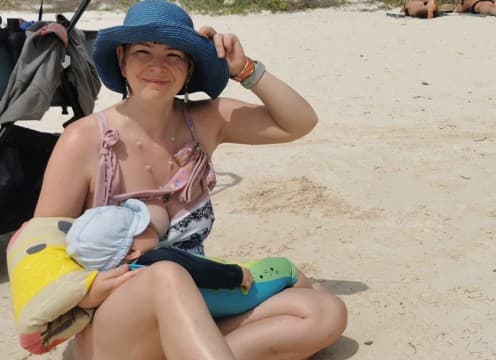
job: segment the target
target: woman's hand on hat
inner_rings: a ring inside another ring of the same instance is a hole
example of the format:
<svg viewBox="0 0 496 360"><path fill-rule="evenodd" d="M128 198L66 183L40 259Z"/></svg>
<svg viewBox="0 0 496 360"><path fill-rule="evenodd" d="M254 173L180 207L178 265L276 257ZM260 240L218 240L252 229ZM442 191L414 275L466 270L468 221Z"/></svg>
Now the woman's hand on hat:
<svg viewBox="0 0 496 360"><path fill-rule="evenodd" d="M83 299L78 303L79 307L88 309L97 307L103 303L112 292L126 281L139 273L142 269L138 269L133 271L129 271L129 266L125 264L110 270L99 272L89 290Z"/></svg>
<svg viewBox="0 0 496 360"><path fill-rule="evenodd" d="M238 75L245 66L247 59L239 39L235 34L225 34L217 33L213 27L209 26L204 26L199 29L198 33L202 36L206 37L213 42L217 52L217 56L220 58L225 58L229 68L229 73L231 77Z"/></svg>

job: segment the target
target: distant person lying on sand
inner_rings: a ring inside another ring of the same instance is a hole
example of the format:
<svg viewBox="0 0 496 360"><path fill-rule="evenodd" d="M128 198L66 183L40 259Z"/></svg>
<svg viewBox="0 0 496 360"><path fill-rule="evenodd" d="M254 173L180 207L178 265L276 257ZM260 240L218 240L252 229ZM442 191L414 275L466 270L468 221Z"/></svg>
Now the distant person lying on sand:
<svg viewBox="0 0 496 360"><path fill-rule="evenodd" d="M462 0L458 6L456 11L460 13L464 13L469 12L475 14L484 14L489 15L496 16L496 3L492 0L465 0L467 1Z"/></svg>
<svg viewBox="0 0 496 360"><path fill-rule="evenodd" d="M413 17L426 18L430 19L439 15L438 7L435 0L406 0L403 9L406 15Z"/></svg>
<svg viewBox="0 0 496 360"><path fill-rule="evenodd" d="M430 19L439 15L438 7L435 0L406 0L405 5L404 3L403 10L405 15L413 17L426 18Z"/></svg>

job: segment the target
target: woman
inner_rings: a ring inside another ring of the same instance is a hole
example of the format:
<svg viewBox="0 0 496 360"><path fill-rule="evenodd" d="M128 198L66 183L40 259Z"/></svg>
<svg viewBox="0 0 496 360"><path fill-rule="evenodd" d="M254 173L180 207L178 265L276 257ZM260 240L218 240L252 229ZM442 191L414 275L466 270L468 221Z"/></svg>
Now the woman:
<svg viewBox="0 0 496 360"><path fill-rule="evenodd" d="M104 84L112 90L129 95L125 100L103 111L80 120L66 129L58 142L49 162L35 215L43 217L54 216L78 217L85 209L107 204L116 204L130 197L146 201L151 211L151 224L156 229L168 228L160 234L162 246L174 246L190 252L203 253L202 242L210 230L214 218L207 192L215 183L213 168L210 161L213 152L220 143L263 144L288 142L307 134L317 123L316 114L307 102L290 87L265 70L261 63L253 62L245 55L238 38L231 34L218 34L210 27L204 27L197 34L188 15L176 5L160 0L145 0L129 8L123 25L101 30L96 41L94 55L95 63ZM126 266L99 273L89 291L79 305L84 308L98 307L92 323L75 338L74 355L78 359L304 359L336 341L346 326L346 311L343 302L320 287L292 288L279 293L249 312L237 317L213 320L189 274L177 264L160 262L145 269L130 272ZM217 98L230 77L253 91L264 105L254 105L232 99ZM204 91L213 99L207 101L187 102L188 91ZM176 98L176 94L184 94L184 101Z"/></svg>
<svg viewBox="0 0 496 360"><path fill-rule="evenodd" d="M435 17L439 16L438 6L434 0L407 0L404 5L403 10L407 16L423 18L431 19Z"/></svg>
<svg viewBox="0 0 496 360"><path fill-rule="evenodd" d="M496 16L496 3L492 0L468 0L466 1L462 0L460 4L457 7L456 12L462 13L469 12L475 14L482 14Z"/></svg>

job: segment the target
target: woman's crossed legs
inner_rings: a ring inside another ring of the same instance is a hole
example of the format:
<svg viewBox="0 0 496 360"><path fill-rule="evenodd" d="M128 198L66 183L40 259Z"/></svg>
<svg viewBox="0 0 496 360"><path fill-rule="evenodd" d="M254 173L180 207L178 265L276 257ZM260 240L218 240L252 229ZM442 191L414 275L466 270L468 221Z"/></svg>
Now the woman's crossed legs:
<svg viewBox="0 0 496 360"><path fill-rule="evenodd" d="M314 288L290 288L270 298L251 311L238 317L218 321L219 328L225 336L230 347L238 360L251 359L271 359L298 360L305 359L336 341L344 331L347 323L347 314L344 302L317 284Z"/></svg>
<svg viewBox="0 0 496 360"><path fill-rule="evenodd" d="M151 359L217 359L304 359L337 340L346 326L346 309L341 300L322 289L298 288L287 289L266 301L253 310L240 316L218 321L218 328L214 323L197 288L188 273L175 263L161 262L151 266L119 287L100 307L96 313L92 324L76 337L74 348L74 360Z"/></svg>
<svg viewBox="0 0 496 360"><path fill-rule="evenodd" d="M74 360L146 360L181 359L230 360L235 358L210 315L201 295L191 277L184 269L175 263L164 261L151 265L116 289L104 302L96 312L92 324L76 336L74 347Z"/></svg>

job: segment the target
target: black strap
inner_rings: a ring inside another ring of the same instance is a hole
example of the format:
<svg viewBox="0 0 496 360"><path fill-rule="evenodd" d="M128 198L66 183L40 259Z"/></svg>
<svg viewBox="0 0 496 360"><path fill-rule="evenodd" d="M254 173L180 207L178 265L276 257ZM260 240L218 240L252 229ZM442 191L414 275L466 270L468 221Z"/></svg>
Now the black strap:
<svg viewBox="0 0 496 360"><path fill-rule="evenodd" d="M38 21L41 21L43 16L43 0L41 0L39 12Z"/></svg>
<svg viewBox="0 0 496 360"><path fill-rule="evenodd" d="M92 0L82 0L78 8L72 18L71 18L69 26L67 27L67 31L69 34L76 25L79 19L91 1Z"/></svg>

